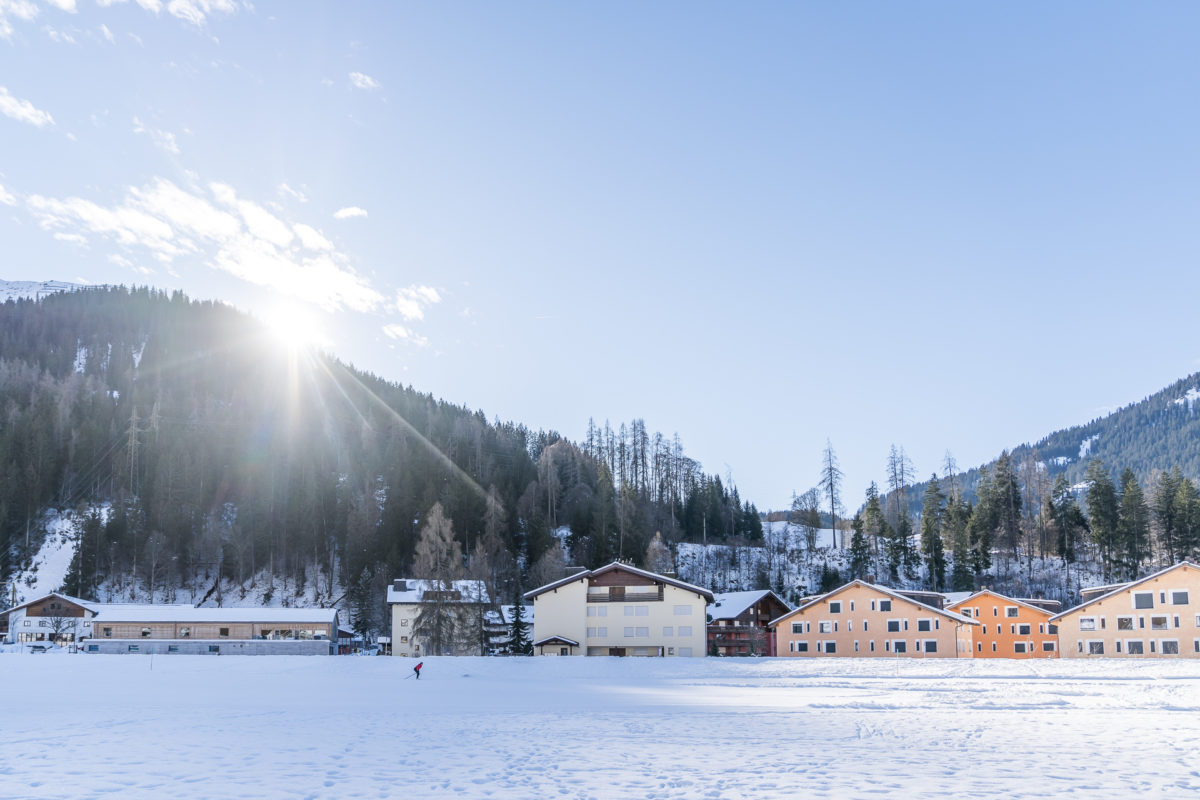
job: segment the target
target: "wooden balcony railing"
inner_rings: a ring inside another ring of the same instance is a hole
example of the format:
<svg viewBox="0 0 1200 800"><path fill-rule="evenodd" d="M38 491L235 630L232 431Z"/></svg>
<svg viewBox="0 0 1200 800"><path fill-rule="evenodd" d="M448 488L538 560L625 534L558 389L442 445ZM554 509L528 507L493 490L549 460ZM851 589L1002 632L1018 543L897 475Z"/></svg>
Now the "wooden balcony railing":
<svg viewBox="0 0 1200 800"><path fill-rule="evenodd" d="M642 588L637 591L629 591L622 587L611 587L606 591L589 590L587 597L587 602L592 603L623 602L633 603L638 602L656 602L663 601L664 597L663 587L659 586L648 590Z"/></svg>

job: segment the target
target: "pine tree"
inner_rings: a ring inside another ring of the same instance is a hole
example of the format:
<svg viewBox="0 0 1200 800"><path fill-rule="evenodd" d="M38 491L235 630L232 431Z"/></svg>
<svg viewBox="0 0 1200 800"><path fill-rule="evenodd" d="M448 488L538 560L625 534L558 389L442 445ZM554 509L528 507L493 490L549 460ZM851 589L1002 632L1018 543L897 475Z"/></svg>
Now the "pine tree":
<svg viewBox="0 0 1200 800"><path fill-rule="evenodd" d="M1004 451L996 462L991 485L992 505L995 515L996 532L999 537L1001 545L1007 547L1014 559L1019 557L1018 549L1021 538L1021 526L1022 494L1012 459L1008 451Z"/></svg>
<svg viewBox="0 0 1200 800"><path fill-rule="evenodd" d="M1087 514L1093 542L1098 546L1106 579L1112 575L1118 542L1119 503L1116 488L1108 471L1099 459L1093 459L1089 464L1087 472Z"/></svg>
<svg viewBox="0 0 1200 800"><path fill-rule="evenodd" d="M861 514L856 514L852 521L852 533L850 550L851 558L850 570L852 578L863 579L869 574L871 559L870 547L865 536L863 519Z"/></svg>
<svg viewBox="0 0 1200 800"><path fill-rule="evenodd" d="M944 517L943 532L951 544L953 561L950 582L950 591L971 591L975 586L972 570L972 563L968 532L968 524L973 509L960 497L952 496L948 502Z"/></svg>
<svg viewBox="0 0 1200 800"><path fill-rule="evenodd" d="M1180 518L1178 502L1179 488L1184 476L1177 465L1174 469L1160 471L1157 477L1151 508L1152 514L1157 527L1159 544L1169 563L1174 563L1179 560L1180 546Z"/></svg>
<svg viewBox="0 0 1200 800"><path fill-rule="evenodd" d="M1067 479L1063 473L1058 474L1047 502L1046 514L1050 521L1055 537L1055 548L1069 574L1069 565L1077 561L1077 548L1080 537L1088 531L1088 523L1077 503Z"/></svg>
<svg viewBox="0 0 1200 800"><path fill-rule="evenodd" d="M513 617L510 630L509 651L511 655L530 655L532 650L527 631L527 625L524 619L524 603L523 594L518 586L514 581L514 602Z"/></svg>
<svg viewBox="0 0 1200 800"><path fill-rule="evenodd" d="M946 567L943 537L943 524L946 499L940 488L937 476L933 475L927 485L923 500L920 535L921 549L924 555L931 589L942 592L945 588L945 571Z"/></svg>
<svg viewBox="0 0 1200 800"><path fill-rule="evenodd" d="M829 503L831 522L833 530L834 546L837 547L837 515L841 507L841 488L843 475L830 441L827 439L826 447L822 457L822 471L819 485Z"/></svg>
<svg viewBox="0 0 1200 800"><path fill-rule="evenodd" d="M1138 576L1142 563L1149 555L1150 513L1141 488L1134 472L1128 466L1123 472L1121 478L1121 496L1118 519L1118 539L1120 543L1122 564L1126 578L1132 580Z"/></svg>

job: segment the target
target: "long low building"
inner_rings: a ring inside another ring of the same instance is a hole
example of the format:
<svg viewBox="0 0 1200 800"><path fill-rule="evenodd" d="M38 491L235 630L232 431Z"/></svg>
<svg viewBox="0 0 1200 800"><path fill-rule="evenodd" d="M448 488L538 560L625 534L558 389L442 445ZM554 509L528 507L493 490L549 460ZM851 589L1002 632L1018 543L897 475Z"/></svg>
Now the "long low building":
<svg viewBox="0 0 1200 800"><path fill-rule="evenodd" d="M122 604L98 603L54 593L0 612L0 632L6 642L75 644L85 653L118 654L166 654L327 655L336 653L338 611L331 608L273 608L269 607L199 608L185 604Z"/></svg>

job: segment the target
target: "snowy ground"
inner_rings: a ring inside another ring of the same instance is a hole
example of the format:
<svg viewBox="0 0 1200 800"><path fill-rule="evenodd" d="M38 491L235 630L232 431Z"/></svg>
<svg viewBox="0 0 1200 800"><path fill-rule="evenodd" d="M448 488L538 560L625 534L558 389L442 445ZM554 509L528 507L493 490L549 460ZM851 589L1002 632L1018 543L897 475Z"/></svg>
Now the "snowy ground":
<svg viewBox="0 0 1200 800"><path fill-rule="evenodd" d="M10 687L41 687L12 695L0 721L0 795L27 798L121 797L706 798L878 797L997 798L1188 796L1200 788L1200 664L1180 662L1060 661L1032 662L563 659L427 659L422 680L406 679L412 662L393 658L0 655L0 670Z"/></svg>

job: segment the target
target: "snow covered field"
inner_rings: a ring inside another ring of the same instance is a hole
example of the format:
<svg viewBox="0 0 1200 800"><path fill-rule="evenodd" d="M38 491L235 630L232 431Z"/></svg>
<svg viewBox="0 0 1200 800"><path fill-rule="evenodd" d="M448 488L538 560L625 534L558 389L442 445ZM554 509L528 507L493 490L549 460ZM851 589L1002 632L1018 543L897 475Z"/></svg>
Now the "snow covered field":
<svg viewBox="0 0 1200 800"><path fill-rule="evenodd" d="M0 716L0 796L13 798L134 797L688 798L1055 797L1190 796L1200 788L1200 663L1154 662L853 661L572 659L427 659L422 680L407 679L413 662L391 658L119 656L0 655L9 700Z"/></svg>

